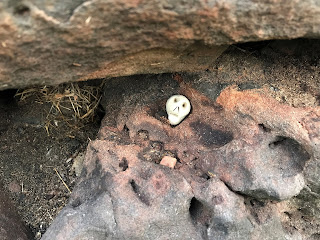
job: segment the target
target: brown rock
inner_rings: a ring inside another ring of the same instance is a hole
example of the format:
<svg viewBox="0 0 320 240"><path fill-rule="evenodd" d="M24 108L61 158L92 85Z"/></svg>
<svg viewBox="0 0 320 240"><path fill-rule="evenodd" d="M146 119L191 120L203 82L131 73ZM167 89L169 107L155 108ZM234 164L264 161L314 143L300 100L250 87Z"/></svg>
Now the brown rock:
<svg viewBox="0 0 320 240"><path fill-rule="evenodd" d="M73 192L70 202L46 232L43 239L77 239L92 236L97 239L195 239L293 239L292 236L299 237L300 233L293 229L289 233L282 226L277 202L298 195L307 183L317 195L317 182L308 175L311 171L308 167L310 163L318 164L318 107L296 108L280 103L264 94L264 89L240 90L234 86L226 87L215 101L203 95L184 81L182 76L161 75L156 78L152 76L134 76L123 84L117 79L110 82L105 89L106 114L96 141L91 142L88 148L83 170L79 183ZM164 109L167 98L175 93L179 93L188 97L192 105L192 113L175 128L168 123ZM174 170L158 165L164 155L179 159ZM110 98L116 96L116 104L110 105Z"/></svg>
<svg viewBox="0 0 320 240"><path fill-rule="evenodd" d="M221 45L228 45L236 42L255 41L274 39L289 39L301 37L310 37L315 38L320 36L320 8L316 1L308 0L301 0L293 2L289 0L271 1L243 1L239 0L207 1L202 0L186 2L182 1L163 2L159 0L149 1L93 1L75 0L50 2L37 0L23 1L15 1L5 0L0 2L0 89L15 88L37 84L57 84L63 82L145 73L156 73L182 71L197 71L211 68L214 60L227 48Z"/></svg>
<svg viewBox="0 0 320 240"><path fill-rule="evenodd" d="M182 163L195 165L205 174L209 172L216 175L235 191L260 198L285 199L297 195L305 185L305 180L303 171L310 162L316 165L317 161L307 161L311 158L319 159L316 132L319 128L316 113L318 108L294 108L283 104L254 90L239 91L232 87L225 89L220 95L216 103L209 99L183 83L179 92L188 97L193 107L192 112L181 124L173 128L161 117L162 111L160 103L165 103L166 95L170 96L170 92L167 88L171 84L164 83L152 97L146 93L152 92L147 83L142 82L145 94L138 95L128 98L131 102L138 103L136 108L125 102L117 118L119 131L126 126L131 139L136 139L140 131L148 132L148 140L155 142L162 142L164 149L175 153ZM315 178L318 169L313 174L314 179L306 181L317 185ZM162 100L156 103L154 99L157 93ZM129 83L127 89L132 88ZM151 85L155 84L149 79ZM306 123L302 128L301 123ZM144 103L147 107L141 107Z"/></svg>

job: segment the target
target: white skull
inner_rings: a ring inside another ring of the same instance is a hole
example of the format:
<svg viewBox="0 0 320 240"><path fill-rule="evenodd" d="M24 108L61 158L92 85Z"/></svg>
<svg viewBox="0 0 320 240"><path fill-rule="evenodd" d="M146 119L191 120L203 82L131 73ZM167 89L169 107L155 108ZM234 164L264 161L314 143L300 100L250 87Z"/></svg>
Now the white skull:
<svg viewBox="0 0 320 240"><path fill-rule="evenodd" d="M174 95L168 99L166 103L166 109L168 116L169 121L171 125L176 125L180 123L190 112L191 108L191 105L189 101L185 96L181 95Z"/></svg>

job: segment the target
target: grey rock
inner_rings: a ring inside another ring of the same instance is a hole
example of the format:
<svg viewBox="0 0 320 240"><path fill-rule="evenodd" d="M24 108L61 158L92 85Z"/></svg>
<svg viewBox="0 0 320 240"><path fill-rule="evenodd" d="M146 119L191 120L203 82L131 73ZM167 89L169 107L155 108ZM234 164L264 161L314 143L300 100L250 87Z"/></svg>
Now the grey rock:
<svg viewBox="0 0 320 240"><path fill-rule="evenodd" d="M193 190L184 178L176 172L162 166L138 160L136 149L131 145L119 147L112 143L98 141L92 143L86 160L86 169L83 173L80 184L74 192L70 202L59 215L42 239L91 239L92 233L99 239L196 239L200 239L200 235L196 232L189 215L189 208ZM127 158L129 167L123 171L123 168L119 166L119 160ZM91 157L95 157L97 161L90 161Z"/></svg>

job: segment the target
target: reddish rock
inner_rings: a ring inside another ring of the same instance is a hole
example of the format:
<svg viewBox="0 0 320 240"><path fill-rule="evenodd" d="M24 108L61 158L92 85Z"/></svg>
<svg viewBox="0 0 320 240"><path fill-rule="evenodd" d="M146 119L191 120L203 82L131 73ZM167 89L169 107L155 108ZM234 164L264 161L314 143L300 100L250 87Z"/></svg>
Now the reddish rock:
<svg viewBox="0 0 320 240"><path fill-rule="evenodd" d="M198 71L212 68L212 64L226 47L221 45L229 45L237 42L256 41L275 39L290 39L304 37L316 38L320 36L320 8L317 1L309 0L250 1L233 0L207 1L203 0L193 1L163 1L159 0L147 1L87 1L83 0L65 1L43 1L39 0L19 1L2 0L0 6L0 89L15 88L37 84L56 84L64 82L147 73L157 73L183 71Z"/></svg>
<svg viewBox="0 0 320 240"><path fill-rule="evenodd" d="M318 108L295 108L282 104L263 94L263 90L239 90L232 86L224 89L215 101L206 97L177 77L173 78L164 75L158 78L151 76L135 76L123 86L116 79L105 87L105 102L110 102L111 95L119 97L115 105L106 105L106 113L97 140L91 142L88 148L83 170L79 183L73 192L70 201L44 235L43 239L76 239L94 236L95 239L173 239L290 239L300 236L297 231L288 232L282 226L277 204L274 200L281 201L297 195L307 184L311 187L319 186L310 176L309 163L318 164ZM187 96L192 105L192 113L177 126L171 126L165 117L165 103L169 96L179 93ZM171 156L179 160L173 170L159 164L163 156Z"/></svg>
<svg viewBox="0 0 320 240"><path fill-rule="evenodd" d="M175 153L182 163L196 165L206 175L209 171L216 175L235 191L260 198L283 199L289 198L299 194L305 183L303 172L306 162L311 158L309 152L318 153L314 146L314 140L310 142L308 132L298 125L300 121L314 111L313 109L297 109L278 103L274 100L254 91L238 91L232 88L228 88L222 92L216 103L187 86L183 86L181 90L190 100L193 107L192 114L185 119L181 124L173 128L168 124L158 120L152 114L156 105L144 108L139 107L133 111L125 125L129 128L130 138L135 138L138 131L148 131L150 140L162 142L165 149ZM271 112L278 113L272 116ZM318 123L312 121L313 125Z"/></svg>
<svg viewBox="0 0 320 240"><path fill-rule="evenodd" d="M229 88L220 94L217 100L224 108L227 116L233 122L240 122L242 119L234 113L239 112L247 118L251 118L251 123L258 123L259 128L264 131L265 136L270 134L274 140L268 143L269 150L276 154L271 156L275 159L281 156L273 165L277 165L282 172L282 176L287 180L296 172L298 177L304 169L305 180L316 192L320 185L320 181L318 177L320 173L320 169L318 165L320 158L320 150L319 146L320 142L320 108L294 108L284 104L281 104L274 100L254 91L246 91L240 92L233 88ZM280 153L286 150L288 158L284 158L283 154ZM288 190L292 185L289 183L284 185ZM264 172L267 169L263 168ZM302 174L300 180L302 179Z"/></svg>

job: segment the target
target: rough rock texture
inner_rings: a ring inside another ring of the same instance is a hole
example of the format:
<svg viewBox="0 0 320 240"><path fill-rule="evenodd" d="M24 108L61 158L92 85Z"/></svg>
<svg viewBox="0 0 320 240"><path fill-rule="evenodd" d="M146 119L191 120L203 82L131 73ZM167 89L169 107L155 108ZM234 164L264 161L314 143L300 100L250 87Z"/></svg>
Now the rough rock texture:
<svg viewBox="0 0 320 240"><path fill-rule="evenodd" d="M120 79L115 79L106 86L104 102L106 107L106 114L97 140L90 142L79 185L74 190L69 204L64 208L42 239L93 239L121 239L302 239L298 230L287 226L283 217L284 208L288 208L284 201L297 195L301 197L309 195L303 192L308 191L316 197L319 193L319 181L312 176L318 175L319 155L319 107L296 108L280 103L265 94L266 89L241 90L235 86L226 86L215 100L200 93L179 75L160 75L156 76L135 76L123 86ZM180 125L173 127L169 124L164 111L165 102L169 96L178 93L187 96L192 104L192 112ZM159 164L164 155L178 158L177 164L173 170ZM110 101L116 97L118 101Z"/></svg>
<svg viewBox="0 0 320 240"><path fill-rule="evenodd" d="M7 192L5 192L3 188L2 183L0 183L0 239L3 240L10 240L14 239L19 240L26 240L30 239L31 235L30 234L30 230L24 225L19 216L16 209L10 200Z"/></svg>
<svg viewBox="0 0 320 240"><path fill-rule="evenodd" d="M128 75L140 73L155 73L181 71L194 71L212 68L212 63L226 47L220 45L228 45L236 42L257 41L271 39L289 39L301 37L320 38L320 7L318 1L310 0L282 0L272 1L268 0L258 1L227 0L167 1L158 0L112 1L96 0L92 1L78 0L57 1L27 0L2 0L0 6L0 89L13 88L36 84L55 84L63 82Z"/></svg>

